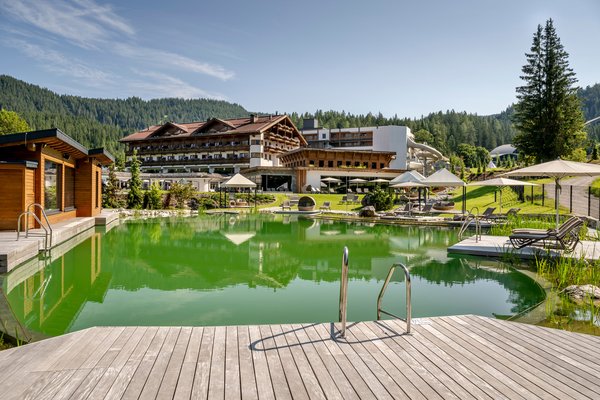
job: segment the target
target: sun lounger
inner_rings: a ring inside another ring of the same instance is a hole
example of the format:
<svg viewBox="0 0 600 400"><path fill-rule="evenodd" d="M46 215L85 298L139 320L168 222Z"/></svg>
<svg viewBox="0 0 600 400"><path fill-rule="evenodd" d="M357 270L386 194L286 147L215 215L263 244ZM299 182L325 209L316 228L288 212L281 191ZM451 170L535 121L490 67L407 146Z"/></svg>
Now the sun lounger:
<svg viewBox="0 0 600 400"><path fill-rule="evenodd" d="M289 200L285 200L282 204L281 206L282 210L282 211L288 209L286 210L291 210L291 205Z"/></svg>
<svg viewBox="0 0 600 400"><path fill-rule="evenodd" d="M331 211L331 202L329 201L325 201L321 207L320 206L320 210L327 210Z"/></svg>
<svg viewBox="0 0 600 400"><path fill-rule="evenodd" d="M574 250L579 240L579 232L583 225L583 221L577 217L572 217L556 229L550 229L546 231L540 230L518 230L509 236L509 238L514 247L518 249L528 246L540 244L546 247L551 247L561 249L570 252Z"/></svg>
<svg viewBox="0 0 600 400"><path fill-rule="evenodd" d="M522 209L518 208L511 208L504 214L493 214L488 216L487 219L495 221L508 219L509 217L513 217L517 215L517 213Z"/></svg>

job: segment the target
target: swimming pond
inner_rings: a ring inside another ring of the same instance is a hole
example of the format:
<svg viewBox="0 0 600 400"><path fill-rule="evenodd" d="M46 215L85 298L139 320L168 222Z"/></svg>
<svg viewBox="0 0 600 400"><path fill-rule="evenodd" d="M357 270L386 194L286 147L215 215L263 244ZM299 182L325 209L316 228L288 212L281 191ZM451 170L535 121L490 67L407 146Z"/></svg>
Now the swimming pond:
<svg viewBox="0 0 600 400"><path fill-rule="evenodd" d="M396 262L404 262L411 271L413 298L413 318L443 315L470 314L504 317L517 314L544 300L544 291L530 278L495 261L447 254L446 248L457 241L455 229L435 227L397 226L328 221L281 215L206 215L201 217L134 220L121 224L107 233L97 232L61 256L51 259L46 266L26 276L19 267L4 278L4 289L11 308L21 323L30 329L48 335L56 335L95 326L134 325L229 325L336 321L338 317L339 287L342 249L346 245L350 251L348 302L348 321L376 319L376 299L390 266ZM388 287L383 308L404 316L404 276L399 270Z"/></svg>

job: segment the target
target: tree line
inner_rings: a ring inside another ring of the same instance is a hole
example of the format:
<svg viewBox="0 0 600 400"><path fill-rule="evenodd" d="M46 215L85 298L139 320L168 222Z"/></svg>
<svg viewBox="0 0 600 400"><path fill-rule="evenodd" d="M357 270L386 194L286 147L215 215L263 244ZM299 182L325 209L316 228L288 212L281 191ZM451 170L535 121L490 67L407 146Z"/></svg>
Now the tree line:
<svg viewBox="0 0 600 400"><path fill-rule="evenodd" d="M58 128L88 147L105 147L116 155L123 154L123 148L117 141L127 135L152 125L168 121L185 122L204 120L212 117L231 118L248 116L249 112L239 104L207 99L181 99L169 98L145 100L135 97L124 99L99 99L57 94L51 91L6 75L0 75L0 108L16 112L25 119L32 129ZM452 110L435 112L415 119L402 118L397 115L386 117L380 113L356 114L337 111L326 111L318 110L313 113L290 113L291 120L301 129L303 118L318 118L321 126L328 128L341 128L392 125L407 125L415 134L417 141L426 142L448 155L459 153L459 145L465 144L490 150L499 145L512 142L516 132L512 122L515 107L511 106L498 114L485 116ZM600 83L579 90L577 94L582 103L582 109L586 120L600 115ZM596 123L586 127L590 140L600 140L600 124Z"/></svg>

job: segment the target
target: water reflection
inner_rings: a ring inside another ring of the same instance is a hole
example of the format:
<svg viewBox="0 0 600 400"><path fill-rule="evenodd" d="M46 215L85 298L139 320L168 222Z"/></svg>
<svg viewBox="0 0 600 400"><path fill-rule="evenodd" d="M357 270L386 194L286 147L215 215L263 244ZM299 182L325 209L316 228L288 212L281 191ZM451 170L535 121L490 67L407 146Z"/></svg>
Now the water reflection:
<svg viewBox="0 0 600 400"><path fill-rule="evenodd" d="M144 324L177 325L307 322L335 320L342 247L348 246L350 253L349 319L374 319L374 301L389 268L395 261L408 264L415 281L413 285L415 316L474 313L485 315L517 313L540 301L544 294L529 278L491 262L483 263L474 259L447 256L446 247L456 241L456 230L428 227L406 227L326 221L278 215L242 216L221 215L187 219L161 219L132 221L104 234L98 233L46 267L23 279L21 267L6 277L5 287L10 303L18 318L31 329L49 334L57 334L94 325ZM389 296L395 307L402 305L401 290ZM399 274L393 278L400 285L404 278Z"/></svg>

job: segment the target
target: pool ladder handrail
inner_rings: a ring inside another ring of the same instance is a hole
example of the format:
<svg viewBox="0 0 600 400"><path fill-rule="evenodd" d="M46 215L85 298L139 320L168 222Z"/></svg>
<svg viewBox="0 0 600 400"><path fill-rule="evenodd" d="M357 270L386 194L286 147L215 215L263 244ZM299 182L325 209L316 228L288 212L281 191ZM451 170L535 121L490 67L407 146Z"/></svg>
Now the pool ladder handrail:
<svg viewBox="0 0 600 400"><path fill-rule="evenodd" d="M410 335L411 329L411 313L412 309L411 298L411 280L408 268L403 263L396 263L391 266L380 292L377 301L377 320L381 320L381 314L385 314L404 321L406 324L406 333ZM382 300L391 279L397 267L401 267L405 273L406 289L406 320L394 314L382 309Z"/></svg>
<svg viewBox="0 0 600 400"><path fill-rule="evenodd" d="M458 234L459 239L463 239L462 238L465 232L469 226L471 222L475 222L475 238L476 244L481 238L481 228L479 212L479 207L475 206L471 208L462 224ZM476 213L472 212L476 209Z"/></svg>
<svg viewBox="0 0 600 400"><path fill-rule="evenodd" d="M411 298L411 281L410 274L407 267L401 263L396 263L391 266L383 286L379 294L377 301L377 319L380 320L382 313L397 318L406 322L407 326L406 333L410 335L411 327L411 313L412 309ZM401 267L405 273L406 285L406 320L400 317L381 309L382 300L388 285L394 272L397 267ZM345 339L347 320L347 301L348 279L348 269L349 255L348 248L344 246L342 260L339 303L339 321L342 325L338 336Z"/></svg>
<svg viewBox="0 0 600 400"><path fill-rule="evenodd" d="M23 212L19 215L17 223L17 240L19 240L21 233L21 221L22 217L27 216L32 216L44 231L44 251L49 251L52 245L53 234L53 230L47 217L47 215L43 207L38 203L31 203L26 207L26 211ZM29 218L25 218L25 238L28 238L30 233L29 230ZM40 219L35 213L35 208L39 208L46 224L45 226ZM33 211L29 210L33 207Z"/></svg>
<svg viewBox="0 0 600 400"><path fill-rule="evenodd" d="M348 269L349 255L348 248L345 246L343 250L342 261L339 303L339 320L341 324L340 337L344 338L346 333L347 313L347 300L348 278Z"/></svg>

